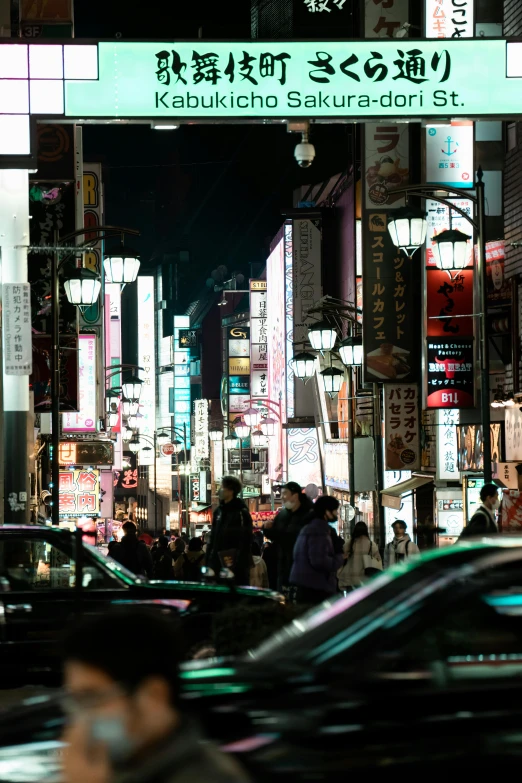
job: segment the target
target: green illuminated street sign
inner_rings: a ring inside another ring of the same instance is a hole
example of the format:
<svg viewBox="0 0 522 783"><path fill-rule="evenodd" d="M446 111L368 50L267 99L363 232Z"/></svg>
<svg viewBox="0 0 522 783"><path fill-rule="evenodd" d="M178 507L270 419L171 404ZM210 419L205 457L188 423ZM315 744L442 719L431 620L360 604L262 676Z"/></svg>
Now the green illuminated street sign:
<svg viewBox="0 0 522 783"><path fill-rule="evenodd" d="M522 43L495 39L441 40L414 41L407 39L333 42L276 42L214 43L205 41L152 43L128 42L98 43L99 75L97 81L67 82L65 86L65 115L76 118L173 118L198 120L259 119L303 117L320 119L341 118L357 121L375 118L468 117L513 116L522 110Z"/></svg>

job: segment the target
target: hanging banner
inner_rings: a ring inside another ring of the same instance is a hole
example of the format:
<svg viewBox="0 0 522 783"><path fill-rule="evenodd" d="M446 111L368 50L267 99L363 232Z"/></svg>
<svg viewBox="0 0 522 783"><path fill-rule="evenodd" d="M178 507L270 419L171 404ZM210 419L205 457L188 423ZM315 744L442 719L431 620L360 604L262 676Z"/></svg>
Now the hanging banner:
<svg viewBox="0 0 522 783"><path fill-rule="evenodd" d="M209 405L208 400L200 399L195 401L194 406L194 422L195 444L195 456L196 460L208 459L210 455L209 442Z"/></svg>
<svg viewBox="0 0 522 783"><path fill-rule="evenodd" d="M102 200L101 163L95 163L84 164L83 176L84 228L94 228L103 224L102 213ZM103 272L103 241L99 240L83 253L83 266L96 273L102 281L102 291L97 302L80 314L80 324L86 326L101 325L102 318L105 276ZM82 239L93 241L98 236L92 231L86 233Z"/></svg>
<svg viewBox="0 0 522 783"><path fill-rule="evenodd" d="M426 182L443 185L451 187L474 188L474 128L473 123L454 123L446 126L426 126ZM472 232L468 226L468 234Z"/></svg>
<svg viewBox="0 0 522 783"><path fill-rule="evenodd" d="M393 244L387 228L388 213L368 211L365 215L365 226L363 231L364 251L363 296L363 310L365 315L363 325L364 377L367 382L380 381L384 383L401 381L410 382L416 380L420 364L419 347L420 326L415 289L415 265L400 251Z"/></svg>
<svg viewBox="0 0 522 783"><path fill-rule="evenodd" d="M482 425L459 425L457 428L458 450L458 467L460 472L471 471L484 471ZM494 464L500 462L501 448L501 423L492 423L490 426L491 450L491 462Z"/></svg>
<svg viewBox="0 0 522 783"><path fill-rule="evenodd" d="M456 270L451 272L436 269L428 269L426 273L427 330L427 337L473 337L473 318L456 317L473 314L473 269Z"/></svg>
<svg viewBox="0 0 522 783"><path fill-rule="evenodd" d="M467 408L474 407L474 368L473 339L447 339L429 338L427 354L427 408Z"/></svg>
<svg viewBox="0 0 522 783"><path fill-rule="evenodd" d="M317 428L291 428L287 430L288 442L288 480L295 481L305 488L309 484L322 485L321 464Z"/></svg>
<svg viewBox="0 0 522 783"><path fill-rule="evenodd" d="M96 335L90 334L79 334L79 409L77 413L68 412L63 414L62 428L64 432L97 432L96 394L97 389L96 370Z"/></svg>
<svg viewBox="0 0 522 783"><path fill-rule="evenodd" d="M510 304L512 299L511 280L505 277L505 240L495 240L486 243L486 257L487 289L488 305L493 307L502 304ZM475 261L478 257L477 248L475 245Z"/></svg>
<svg viewBox="0 0 522 783"><path fill-rule="evenodd" d="M270 305L268 309L268 397L275 402L281 400L281 412L282 422L287 421L287 379L286 375L287 371L286 352L288 344L286 337L285 274L285 238L283 234L272 248L271 253L267 261L267 289ZM286 477L286 441L285 432L281 438L280 425L278 421L275 427L275 435L269 439L269 474L272 481L280 481Z"/></svg>
<svg viewBox="0 0 522 783"><path fill-rule="evenodd" d="M33 334L32 339L33 370L30 379L30 387L34 395L34 408L37 413L50 412L51 408L51 337L47 335ZM60 340L59 362L60 368L60 412L79 410L78 386L79 382L79 357L78 340L77 336L61 335Z"/></svg>
<svg viewBox="0 0 522 783"><path fill-rule="evenodd" d="M10 283L2 285L2 319L4 374L17 376L32 375L32 343L31 322L30 283Z"/></svg>
<svg viewBox="0 0 522 783"><path fill-rule="evenodd" d="M418 384L405 385L389 384L384 387L385 449L384 447L385 470L415 470L420 468L420 442Z"/></svg>
<svg viewBox="0 0 522 783"><path fill-rule="evenodd" d="M451 212L451 222L449 207L432 199L426 199L427 226L426 245L426 264L429 266L436 266L435 258L432 249L434 244L431 240L441 232L450 229L450 222L452 228L460 231L469 236L472 234L472 227L468 221L458 213L453 210ZM462 198L458 199L453 198L448 200L472 219L474 218L474 206L471 200ZM468 252L466 266L473 266L473 241L468 242Z"/></svg>
<svg viewBox="0 0 522 783"><path fill-rule="evenodd" d="M60 516L100 516L100 470L86 468L74 470L60 471L59 480L59 510Z"/></svg>
<svg viewBox="0 0 522 783"><path fill-rule="evenodd" d="M517 404L515 406L504 408L505 420L505 453L507 461L522 461L522 415Z"/></svg>
<svg viewBox="0 0 522 783"><path fill-rule="evenodd" d="M138 345L138 365L144 368L141 375L143 381L139 411L141 415L139 432L153 438L155 428L156 395L155 391L156 377L155 354L154 299L154 278L150 276L138 276L137 281ZM139 453L139 465L151 465L154 461L154 450L146 451L142 449Z"/></svg>
<svg viewBox="0 0 522 783"><path fill-rule="evenodd" d="M404 206L404 194L394 194L394 190L408 184L410 179L409 164L409 128L407 124L384 124L365 123L365 202L368 209L388 205L396 207Z"/></svg>
<svg viewBox="0 0 522 783"><path fill-rule="evenodd" d="M268 335L267 326L268 322L266 280L250 280L250 349L252 389L252 398L268 397Z"/></svg>
<svg viewBox="0 0 522 783"><path fill-rule="evenodd" d="M341 443L327 442L324 444L325 472L325 485L339 490L350 491L349 480L349 454L348 443Z"/></svg>
<svg viewBox="0 0 522 783"><path fill-rule="evenodd" d="M474 36L474 10L475 0L425 0L425 38L470 38Z"/></svg>
<svg viewBox="0 0 522 783"><path fill-rule="evenodd" d="M438 426L437 449L437 461L436 476L437 480L451 480L458 481L460 477L458 466L458 448L457 429L460 419L460 415L458 410L445 409L436 410L436 421Z"/></svg>

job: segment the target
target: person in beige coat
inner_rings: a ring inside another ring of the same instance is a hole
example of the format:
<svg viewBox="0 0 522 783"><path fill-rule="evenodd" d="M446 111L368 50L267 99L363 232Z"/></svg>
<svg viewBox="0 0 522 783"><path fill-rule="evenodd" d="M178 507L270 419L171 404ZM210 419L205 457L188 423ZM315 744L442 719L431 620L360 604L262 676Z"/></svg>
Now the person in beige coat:
<svg viewBox="0 0 522 783"><path fill-rule="evenodd" d="M382 562L377 544L370 539L368 529L366 523L359 522L355 525L352 537L345 543L343 552L347 555L347 559L343 568L338 571L338 579L339 589L342 591L353 589L362 585L368 578L364 571L368 565L368 556L374 559L373 567L382 570Z"/></svg>

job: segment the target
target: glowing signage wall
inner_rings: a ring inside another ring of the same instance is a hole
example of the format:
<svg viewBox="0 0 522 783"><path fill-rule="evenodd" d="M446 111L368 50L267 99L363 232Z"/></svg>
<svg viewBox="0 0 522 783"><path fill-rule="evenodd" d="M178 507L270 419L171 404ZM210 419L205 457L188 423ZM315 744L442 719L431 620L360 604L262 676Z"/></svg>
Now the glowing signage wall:
<svg viewBox="0 0 522 783"><path fill-rule="evenodd" d="M91 334L79 334L79 411L63 413L62 428L64 432L96 432L96 336Z"/></svg>
<svg viewBox="0 0 522 783"><path fill-rule="evenodd" d="M284 241L283 236L271 253L267 261L267 294L270 305L268 309L268 374L269 378L268 397L275 402L281 401L282 422L285 422L287 417L286 396L286 323L285 300L285 264ZM269 474L272 480L277 480L285 469L286 459L285 437L281 440L278 423L275 435L269 439Z"/></svg>
<svg viewBox="0 0 522 783"><path fill-rule="evenodd" d="M187 445L190 449L191 435L191 401L190 378L190 349L180 346L180 330L185 330L191 325L189 316L175 315L174 320L174 376L173 399L171 400L170 411L174 416L175 427L181 431L185 426L187 439Z"/></svg>
<svg viewBox="0 0 522 783"><path fill-rule="evenodd" d="M141 433L152 437L155 429L155 409L156 405L155 394L156 375L154 329L154 278L150 276L138 276L137 280L138 314L138 365L143 367L142 375L143 385L140 400L139 412L141 416L139 427ZM139 455L140 465L151 465L154 461L153 448L149 451L140 450ZM152 445L147 442L147 446Z"/></svg>
<svg viewBox="0 0 522 783"><path fill-rule="evenodd" d="M95 469L78 469L72 470L60 471L59 482L59 510L60 516L78 516L82 515L95 516L100 516L100 471Z"/></svg>

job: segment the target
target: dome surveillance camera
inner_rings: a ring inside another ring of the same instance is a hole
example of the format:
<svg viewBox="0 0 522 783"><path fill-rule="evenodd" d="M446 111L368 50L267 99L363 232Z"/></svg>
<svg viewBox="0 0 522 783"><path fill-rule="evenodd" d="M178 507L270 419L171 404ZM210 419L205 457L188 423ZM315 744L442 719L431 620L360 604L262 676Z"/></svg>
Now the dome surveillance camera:
<svg viewBox="0 0 522 783"><path fill-rule="evenodd" d="M307 168L310 167L315 157L315 150L314 145L305 140L303 135L303 141L296 145L294 153L295 158L299 166L303 168Z"/></svg>

